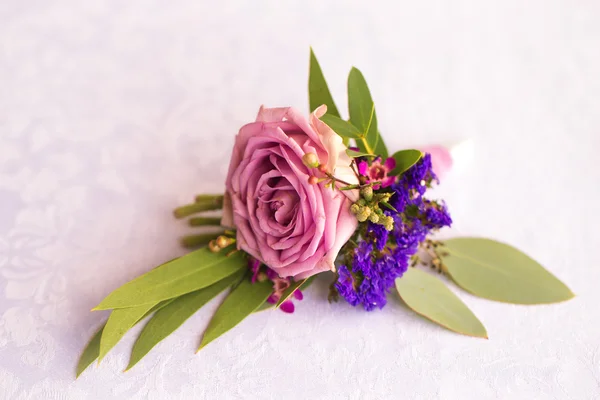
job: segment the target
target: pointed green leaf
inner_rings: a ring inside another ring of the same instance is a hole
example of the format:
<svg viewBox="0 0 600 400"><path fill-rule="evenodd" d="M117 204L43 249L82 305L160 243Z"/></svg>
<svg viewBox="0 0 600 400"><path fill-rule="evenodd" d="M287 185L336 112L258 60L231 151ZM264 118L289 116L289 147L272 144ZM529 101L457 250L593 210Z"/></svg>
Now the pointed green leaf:
<svg viewBox="0 0 600 400"><path fill-rule="evenodd" d="M310 112L312 112L318 107L324 104L327 106L327 113L331 115L339 117L340 115L331 95L320 66L311 47L310 51L309 84L308 82L309 93L309 104Z"/></svg>
<svg viewBox="0 0 600 400"><path fill-rule="evenodd" d="M273 286L271 281L257 282L253 284L249 279L242 279L239 285L235 288L232 291L217 310L210 322L202 338L198 351L218 337L233 328L262 305L271 294L273 290Z"/></svg>
<svg viewBox="0 0 600 400"><path fill-rule="evenodd" d="M372 158L376 157L375 155L362 152L349 149L348 150L347 148L346 153L349 157L355 158L360 157L368 157Z"/></svg>
<svg viewBox="0 0 600 400"><path fill-rule="evenodd" d="M265 301L265 302L254 311L256 313L263 311L269 310L275 308L275 304L271 303Z"/></svg>
<svg viewBox="0 0 600 400"><path fill-rule="evenodd" d="M407 150L402 150L397 152L392 155L396 163L395 168L389 173L392 175L399 175L403 173L418 162L423 156L423 154L420 150L409 149Z"/></svg>
<svg viewBox="0 0 600 400"><path fill-rule="evenodd" d="M238 281L243 276L244 271L230 276L210 286L200 290L183 295L176 299L156 313L145 326L139 336L134 345L127 370L131 369L137 363L156 345L176 330L189 318L202 307L219 294Z"/></svg>
<svg viewBox="0 0 600 400"><path fill-rule="evenodd" d="M534 260L512 246L488 239L478 238L458 238L443 241L443 249L447 251L447 255L443 256L443 263L450 277L462 288L475 295L497 301L520 304L539 304L559 302L571 299L574 295L569 288Z"/></svg>
<svg viewBox="0 0 600 400"><path fill-rule="evenodd" d="M104 326L104 324L95 334L89 342L80 357L78 364L76 368L76 378L78 378L85 369L95 361L98 357L100 346L100 342Z"/></svg>
<svg viewBox="0 0 600 400"><path fill-rule="evenodd" d="M361 132L353 125L348 122L341 119L335 116L329 114L325 114L319 119L326 124L335 132L340 136L344 138L351 138L356 139L361 137Z"/></svg>
<svg viewBox="0 0 600 400"><path fill-rule="evenodd" d="M182 295L208 286L245 268L247 263L244 253L238 251L228 257L224 252L214 253L207 249L203 248L166 263L127 283L109 294L94 310L98 310L132 307L150 303L154 303Z"/></svg>
<svg viewBox="0 0 600 400"><path fill-rule="evenodd" d="M279 300L276 305L277 308L284 302L290 298L296 290L298 290L304 287L308 287L314 278L314 275L310 277L302 280L293 282L282 294Z"/></svg>
<svg viewBox="0 0 600 400"><path fill-rule="evenodd" d="M361 139L357 140L357 144L361 151L371 154L375 154L387 159L388 151L378 131L377 118L373 101L366 82L361 72L357 69L353 67L350 72L348 79L348 103L350 119L350 123L356 127L363 135Z"/></svg>
<svg viewBox="0 0 600 400"><path fill-rule="evenodd" d="M100 352L101 340L106 324L104 324L96 333L90 341L81 356L76 370L76 378L90 365L99 357ZM136 322L136 324L152 313L159 310L170 303L172 299L167 300L157 304L153 307L144 315Z"/></svg>
<svg viewBox="0 0 600 400"><path fill-rule="evenodd" d="M118 309L112 311L108 319L104 328L100 344L100 349L98 359L99 363L106 355L120 340L125 334L129 330L155 306L155 304L150 303L134 307Z"/></svg>
<svg viewBox="0 0 600 400"><path fill-rule="evenodd" d="M396 288L402 299L413 311L452 331L470 336L487 338L487 333L483 325L465 304L437 278L433 275L415 268L409 268L401 278L395 279Z"/></svg>

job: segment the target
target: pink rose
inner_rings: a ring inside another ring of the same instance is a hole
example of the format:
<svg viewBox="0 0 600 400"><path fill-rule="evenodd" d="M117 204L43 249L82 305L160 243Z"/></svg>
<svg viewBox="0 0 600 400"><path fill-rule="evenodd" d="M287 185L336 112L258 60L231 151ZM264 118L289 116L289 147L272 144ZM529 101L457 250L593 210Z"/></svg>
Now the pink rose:
<svg viewBox="0 0 600 400"><path fill-rule="evenodd" d="M314 184L309 183L309 177L314 176L321 178L326 176L317 168L309 168L301 161L304 155L310 153L317 155L319 162L335 177L352 184L359 183L350 166L351 162L341 138L319 119L326 111L326 106L321 106L311 114L309 121L293 108L260 108L256 121L242 127L236 138L228 172L223 210L222 226L236 227L238 248L258 259L283 277L305 278L323 271L334 270L334 262L341 248L353 234L357 226L357 218L350 213L350 205L359 198L356 190L342 191L324 187L327 180Z"/></svg>

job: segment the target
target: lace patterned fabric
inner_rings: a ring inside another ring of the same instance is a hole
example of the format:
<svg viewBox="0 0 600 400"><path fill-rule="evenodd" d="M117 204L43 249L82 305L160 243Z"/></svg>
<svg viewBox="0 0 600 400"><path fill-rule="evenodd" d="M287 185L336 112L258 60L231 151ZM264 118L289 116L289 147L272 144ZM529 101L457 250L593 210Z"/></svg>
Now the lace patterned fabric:
<svg viewBox="0 0 600 400"><path fill-rule="evenodd" d="M596 2L502 2L317 1L153 2L4 1L0 12L0 399L308 399L598 399L600 391L600 314L598 310L600 273L593 251L597 246L600 128L600 8ZM171 209L192 199L195 193L222 192L233 137L240 125L253 120L259 105L305 107L309 44L315 48L340 109L344 108L346 66L355 63L365 73L377 104L380 128L391 149L472 138L476 151L469 165L448 175L437 192L447 201L456 227L445 235L468 234L494 237L516 245L537 258L579 295L572 302L546 307L521 307L484 301L455 289L488 327L489 341L458 336L414 315L392 296L386 309L369 313L342 303L327 303L328 280L324 276L308 289L293 315L263 311L194 355L201 333L218 302L212 302L128 373L122 373L139 325L96 367L91 367L75 382L74 369L83 347L108 314L90 311L109 291L160 263L183 253L176 239L191 229L171 217Z"/></svg>

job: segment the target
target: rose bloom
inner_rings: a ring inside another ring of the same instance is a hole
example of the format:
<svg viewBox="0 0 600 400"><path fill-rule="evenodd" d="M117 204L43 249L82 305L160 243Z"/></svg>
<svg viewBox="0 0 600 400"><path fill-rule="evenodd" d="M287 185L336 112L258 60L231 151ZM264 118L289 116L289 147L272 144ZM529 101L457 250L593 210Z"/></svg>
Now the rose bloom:
<svg viewBox="0 0 600 400"><path fill-rule="evenodd" d="M307 167L301 158L306 154L314 153L327 172L350 184L357 184L358 180L350 166L351 162L341 138L327 125L318 119L327 111L324 105L315 110L308 119L292 108L260 108L255 122L243 126L236 137L226 182L226 191L224 200L222 226L237 228L237 247L258 259L281 276L302 279L327 270L335 270L334 262L341 248L353 234L358 224L356 217L350 212L350 205L358 199L358 190L339 191L325 186L329 179L310 184L309 177L325 178L325 174L318 168ZM346 186L336 182L337 187Z"/></svg>

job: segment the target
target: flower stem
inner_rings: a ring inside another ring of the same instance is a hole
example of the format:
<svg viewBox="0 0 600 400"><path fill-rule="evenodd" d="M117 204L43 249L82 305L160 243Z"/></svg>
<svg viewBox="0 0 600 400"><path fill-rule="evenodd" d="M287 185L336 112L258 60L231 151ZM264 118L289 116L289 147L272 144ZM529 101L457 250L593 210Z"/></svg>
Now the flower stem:
<svg viewBox="0 0 600 400"><path fill-rule="evenodd" d="M207 245L210 241L215 239L224 232L216 232L218 233L203 234L191 235L185 236L181 238L181 243L183 247L190 248L194 248L203 246Z"/></svg>
<svg viewBox="0 0 600 400"><path fill-rule="evenodd" d="M221 217L194 217L190 219L189 220L189 225L192 226L219 226L221 222Z"/></svg>
<svg viewBox="0 0 600 400"><path fill-rule="evenodd" d="M176 218L180 219L199 212L215 210L221 209L223 204L223 196L202 197L198 196L195 203L190 204L178 207L174 210L174 214Z"/></svg>

